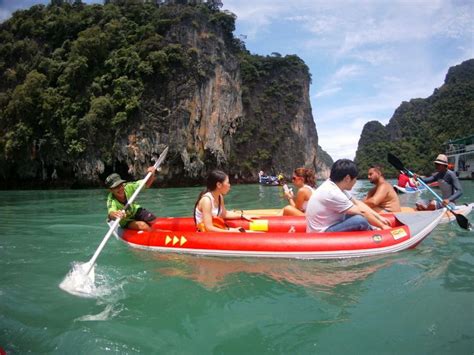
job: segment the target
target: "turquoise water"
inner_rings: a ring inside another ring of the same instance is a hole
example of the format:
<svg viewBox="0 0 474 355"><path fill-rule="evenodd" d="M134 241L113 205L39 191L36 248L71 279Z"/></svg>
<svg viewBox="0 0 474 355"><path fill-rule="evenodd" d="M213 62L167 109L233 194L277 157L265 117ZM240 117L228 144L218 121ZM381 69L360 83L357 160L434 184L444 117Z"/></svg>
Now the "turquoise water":
<svg viewBox="0 0 474 355"><path fill-rule="evenodd" d="M62 291L58 286L71 268L71 262L87 262L91 257L109 228L104 224L106 192L102 190L64 191L0 191L0 347L13 354L20 353L92 354L105 353L136 354L348 354L400 354L472 354L474 350L474 233L460 229L456 224L441 225L415 249L384 257L326 261L220 258L165 254L134 249L114 239L110 240L100 255L95 272L101 293L96 298L81 298ZM139 197L141 204L161 216L190 215L199 188L145 190ZM225 202L228 208L271 208L284 206L280 188L255 185L234 185ZM474 202L474 181L464 181L465 194L460 202ZM365 180L356 185L355 194L360 197L370 186ZM413 204L416 196L404 195L401 204Z"/></svg>

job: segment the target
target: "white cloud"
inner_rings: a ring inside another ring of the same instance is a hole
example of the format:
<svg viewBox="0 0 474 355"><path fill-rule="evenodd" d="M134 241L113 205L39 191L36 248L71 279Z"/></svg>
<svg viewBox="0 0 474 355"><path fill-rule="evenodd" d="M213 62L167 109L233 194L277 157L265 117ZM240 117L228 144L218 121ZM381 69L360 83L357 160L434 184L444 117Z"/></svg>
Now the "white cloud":
<svg viewBox="0 0 474 355"><path fill-rule="evenodd" d="M341 84L350 79L359 75L363 72L361 67L357 65L349 64L351 65L344 65L339 69L328 79L326 83L312 98L318 98L328 96L332 96L343 89Z"/></svg>
<svg viewBox="0 0 474 355"><path fill-rule="evenodd" d="M361 62L365 62L373 66L392 64L395 60L396 56L395 50L390 48L383 47L378 49L367 49L363 50L355 51L351 54L351 58L352 58Z"/></svg>
<svg viewBox="0 0 474 355"><path fill-rule="evenodd" d="M264 32L268 32L268 27L271 25L273 20L278 18L280 13L284 11L285 7L284 3L279 4L268 1L255 2L241 1L225 1L224 8L232 12L238 16L239 23L243 23L245 26L245 34L249 40L255 39Z"/></svg>
<svg viewBox="0 0 474 355"><path fill-rule="evenodd" d="M388 83L399 84L402 80L401 78L396 76L384 75L382 78L382 80L383 82Z"/></svg>
<svg viewBox="0 0 474 355"><path fill-rule="evenodd" d="M440 20L433 22L432 27L434 33L451 38L459 38L468 34L472 35L474 32L474 3L470 2L470 3L460 7L452 8L448 11L439 11L438 16Z"/></svg>
<svg viewBox="0 0 474 355"><path fill-rule="evenodd" d="M331 82L340 82L348 79L348 78L360 75L362 72L362 68L358 65L352 64L348 64L350 65L345 65L340 68L336 72L331 78Z"/></svg>
<svg viewBox="0 0 474 355"><path fill-rule="evenodd" d="M386 125L396 109L403 101L407 101L413 98L425 98L431 95L434 89L442 85L448 68L446 67L429 78L410 80L406 78L386 76L382 78L381 87L377 95L364 97L350 104L335 106L325 109L313 103L314 110L313 115L317 126L319 143L331 156L335 160L341 158L354 159L363 126L369 121L376 120ZM320 97L319 101L325 99Z"/></svg>
<svg viewBox="0 0 474 355"><path fill-rule="evenodd" d="M464 4L454 3L448 0L407 2L406 0L390 1L335 1L317 0L313 1L303 0L287 2L282 1L260 0L256 2L229 0L225 2L225 7L237 14L239 23L246 27L252 35L257 36L259 32L264 32L274 23L291 22L308 32L303 47L332 49L334 55L340 57L352 56L359 60L365 60L373 64L378 64L390 58L393 45L409 41L414 42L436 37L456 38L472 35L474 30L473 17L473 4L468 2ZM388 46L385 48L372 48L376 46Z"/></svg>
<svg viewBox="0 0 474 355"><path fill-rule="evenodd" d="M324 111L320 109L318 112L313 113L313 116L316 117L316 125L331 123L335 124L342 123L348 123L357 118L358 117L373 117L375 112L393 112L393 108L399 105L400 101L390 100L381 100L379 95L378 97L369 98L363 101L359 101L353 104L336 106Z"/></svg>
<svg viewBox="0 0 474 355"><path fill-rule="evenodd" d="M330 131L326 131L323 133L318 135L319 139L319 145L322 146L325 151L329 153L331 157L335 160L343 158L353 159L355 154L354 146L357 146L359 138L344 128L340 128L338 129L334 129Z"/></svg>
<svg viewBox="0 0 474 355"><path fill-rule="evenodd" d="M314 95L313 94L313 98L318 98L327 96L331 96L338 92L343 88L340 87L333 87L331 88L323 89L319 91Z"/></svg>

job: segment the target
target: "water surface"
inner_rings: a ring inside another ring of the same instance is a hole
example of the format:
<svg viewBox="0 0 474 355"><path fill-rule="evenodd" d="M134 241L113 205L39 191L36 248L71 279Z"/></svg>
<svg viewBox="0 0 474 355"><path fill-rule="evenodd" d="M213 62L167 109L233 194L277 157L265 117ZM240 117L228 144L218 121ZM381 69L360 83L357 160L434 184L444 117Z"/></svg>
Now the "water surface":
<svg viewBox="0 0 474 355"><path fill-rule="evenodd" d="M10 353L44 353L197 354L314 354L381 353L442 354L473 354L474 347L474 233L462 230L454 223L440 226L416 249L383 257L326 261L204 257L168 254L133 249L112 238L99 257L95 273L102 292L96 298L80 298L64 292L58 286L70 269L72 262L86 262L91 258L107 231L104 190L62 190L58 191L0 191L0 346ZM200 188L149 189L139 195L140 204L161 216L189 216ZM284 207L281 188L255 185L235 185L226 199L226 207L240 209ZM466 192L460 202L474 202L474 181L462 181ZM367 181L356 184L355 195L362 196L371 187ZM415 195L402 195L402 205L414 204Z"/></svg>

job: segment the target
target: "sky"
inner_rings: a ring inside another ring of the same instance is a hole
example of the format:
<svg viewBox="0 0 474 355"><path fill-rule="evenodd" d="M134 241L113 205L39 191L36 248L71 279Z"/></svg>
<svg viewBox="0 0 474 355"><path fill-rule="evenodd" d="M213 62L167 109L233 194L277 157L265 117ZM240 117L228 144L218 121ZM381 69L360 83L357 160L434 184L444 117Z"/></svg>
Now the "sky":
<svg viewBox="0 0 474 355"><path fill-rule="evenodd" d="M270 56L274 51L282 55L295 54L302 58L309 68L312 78L310 93L313 117L318 131L319 143L335 160L341 158L354 158L361 132L365 123L374 119L386 125L401 102L416 98L426 98L442 85L449 68L474 57L474 1L469 0L245 0L223 0L223 9L233 12L237 16L235 36L241 37L250 53ZM30 0L0 0L0 21L8 18L13 10L50 1Z"/></svg>

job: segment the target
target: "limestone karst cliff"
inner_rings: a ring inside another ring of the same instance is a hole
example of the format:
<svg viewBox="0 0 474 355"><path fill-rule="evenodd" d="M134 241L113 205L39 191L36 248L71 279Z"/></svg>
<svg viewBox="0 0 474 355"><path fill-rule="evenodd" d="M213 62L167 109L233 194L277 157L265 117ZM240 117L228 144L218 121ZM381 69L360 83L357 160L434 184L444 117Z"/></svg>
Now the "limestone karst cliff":
<svg viewBox="0 0 474 355"><path fill-rule="evenodd" d="M444 152L443 144L452 139L460 138L474 133L474 59L470 59L449 69L443 85L435 90L430 97L423 99L413 99L408 102L403 102L395 111L388 124L384 126L376 121L371 121L364 126L359 142L356 156L356 160L361 171L361 176L365 176L368 167L372 164L383 164L388 167L388 172L394 176L397 172L389 166L386 160L388 151L396 155L414 171L430 174L433 168L432 162L438 154Z"/></svg>
<svg viewBox="0 0 474 355"><path fill-rule="evenodd" d="M320 159L316 128L312 117L309 96L310 75L306 66L297 56L255 56L248 53L244 44L233 36L235 16L204 4L158 6L154 4L124 1L121 5L110 3L106 5L63 4L59 7L38 5L26 10L16 12L13 17L0 25L0 71L2 78L0 85L0 187L37 186L101 186L103 178L114 170L131 179L143 176L145 169L167 144L170 152L159 176L160 183L175 186L201 182L211 168L222 168L236 181L254 182L259 169L288 174L298 166L312 167L323 173L327 172L328 158Z"/></svg>

